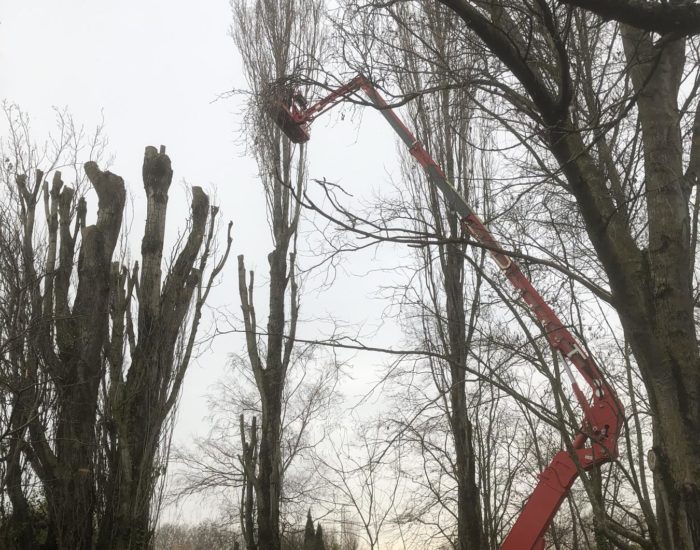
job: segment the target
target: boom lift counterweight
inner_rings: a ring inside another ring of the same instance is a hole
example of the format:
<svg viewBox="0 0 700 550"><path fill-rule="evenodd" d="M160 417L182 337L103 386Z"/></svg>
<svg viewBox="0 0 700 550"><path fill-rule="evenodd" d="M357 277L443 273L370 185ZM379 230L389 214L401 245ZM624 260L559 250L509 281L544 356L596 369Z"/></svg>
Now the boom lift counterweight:
<svg viewBox="0 0 700 550"><path fill-rule="evenodd" d="M372 83L360 75L309 107L297 92L292 94L289 101L275 103L270 106L270 115L293 143L304 143L310 139L309 125L321 113L359 90L363 91L408 148L411 154L425 171L431 183L439 189L450 206L460 215L463 224L474 240L488 249L495 262L540 323L552 348L560 352L564 359L563 364L572 385L573 392L583 412L582 427L573 440L571 452L562 450L556 454L548 466L540 475L537 485L501 546L501 550L544 550L544 534L581 470L590 470L616 458L618 454L618 442L624 410L614 390L605 379L592 357L588 355L569 331L471 208L451 184L440 167L381 96ZM577 383L568 363L574 366L591 389L591 397L587 398Z"/></svg>

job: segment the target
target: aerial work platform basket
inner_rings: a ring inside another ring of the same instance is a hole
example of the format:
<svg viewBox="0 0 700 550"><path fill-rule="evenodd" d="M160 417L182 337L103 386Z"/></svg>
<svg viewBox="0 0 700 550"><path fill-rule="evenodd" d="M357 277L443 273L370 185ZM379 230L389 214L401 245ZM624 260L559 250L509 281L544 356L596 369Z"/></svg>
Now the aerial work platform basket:
<svg viewBox="0 0 700 550"><path fill-rule="evenodd" d="M315 118L340 101L347 98L358 90L363 89L369 94L373 94L373 88L369 82L360 75L336 89L332 90L329 94L313 104L309 105L303 94L297 89L279 82L271 84L268 92L270 99L267 108L268 113L287 137L294 143L304 143L310 140L309 127Z"/></svg>
<svg viewBox="0 0 700 550"><path fill-rule="evenodd" d="M304 143L309 141L310 137L308 125L308 121L305 115L306 107L306 103L300 94L296 92L284 99L270 102L267 108L268 113L285 135L294 143Z"/></svg>

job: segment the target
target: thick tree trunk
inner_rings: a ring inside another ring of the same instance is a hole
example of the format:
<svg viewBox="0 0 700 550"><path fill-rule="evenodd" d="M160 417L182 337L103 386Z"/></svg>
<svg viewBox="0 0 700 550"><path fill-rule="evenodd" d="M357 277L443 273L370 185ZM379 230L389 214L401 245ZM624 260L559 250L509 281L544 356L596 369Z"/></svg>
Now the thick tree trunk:
<svg viewBox="0 0 700 550"><path fill-rule="evenodd" d="M32 550L36 549L35 538L35 526L31 524L30 507L22 488L21 449L23 445L24 430L18 430L20 425L12 422L11 426L18 432L11 440L7 457L5 476L6 490L12 506L12 513L7 524L3 526L2 540L9 550ZM15 405L13 415L20 412L21 408ZM24 415L19 416L20 423L25 423L26 419Z"/></svg>
<svg viewBox="0 0 700 550"><path fill-rule="evenodd" d="M693 300L690 291L689 257L686 250L689 231L683 221L687 219L687 207L677 203L682 190L670 191L668 182L657 192L661 206L658 210L650 196L649 203L650 244L648 249L640 252L631 241L627 231L619 231L614 211L607 212L594 203L595 197L578 182L597 180L596 171L583 151L583 143L572 137L563 139L559 135L553 142L552 148L562 164L564 172L571 174L572 187L587 224L589 236L608 275L615 306L645 383L653 413L654 449L658 461L654 472L657 501L657 513L664 547L685 550L700 548L700 515L698 505L700 474L700 371L692 310ZM648 171L649 188L653 177L653 171ZM578 156L576 163L569 161Z"/></svg>
<svg viewBox="0 0 700 550"><path fill-rule="evenodd" d="M258 543L260 550L281 550L279 522L281 489L281 462L280 449L283 394L288 362L284 355L284 338L286 317L285 310L285 300L289 279L287 271L287 257L289 242L285 234L284 220L277 218L274 225L283 229L278 232L275 250L268 255L270 266L270 287L268 327L268 341L266 367L259 378L262 382L259 386L262 402L261 432L259 456L259 478L260 496L258 500Z"/></svg>
<svg viewBox="0 0 700 550"><path fill-rule="evenodd" d="M75 388L65 396L65 404L60 415L61 420L57 428L57 439L61 444L57 445L56 455L58 460L57 475L55 479L49 482L52 488L47 494L49 507L60 549L92 549L96 498L94 481L95 433L94 423L90 424L89 420L94 418L97 403L93 398L94 393L77 381Z"/></svg>
<svg viewBox="0 0 700 550"><path fill-rule="evenodd" d="M551 147L572 187L588 229L588 233L608 276L616 308L645 383L652 409L656 467L654 471L659 526L664 547L685 550L700 548L700 404L700 365L693 313L692 276L688 200L690 189L682 170L683 163L677 102L684 57L682 40L666 42L661 46L652 44L650 36L626 28L624 42L638 96L639 119L642 127L649 235L648 248L640 251L630 237L630 229L609 200L605 182L579 137L569 130L551 134Z"/></svg>
<svg viewBox="0 0 700 550"><path fill-rule="evenodd" d="M280 477L279 450L281 414L281 407L272 405L272 407L264 407L262 415L261 440L259 454L259 469L258 480L260 491L260 495L258 499L258 549L263 550L281 550L281 544L279 522L279 503L281 483ZM279 403L280 397L269 395Z"/></svg>
<svg viewBox="0 0 700 550"><path fill-rule="evenodd" d="M597 164L569 113L577 108L573 95L569 53L565 39L551 19L553 15L545 3L541 3L543 39L559 41L557 66L548 70L559 78L557 94L551 93L542 70L518 48L529 41L514 27L503 26L503 18L491 20L470 1L439 0L443 4L453 9L520 81L542 121L545 140L570 185L595 251L607 275L616 307L641 372L652 407L656 461L655 482L664 543L668 548L687 549L699 547L700 519L698 500L700 477L700 363L693 313L694 298L692 292L694 257L691 248L688 205L692 185L697 185L697 174L684 175L678 100L685 61L685 41L670 34L658 37L623 26L623 43L634 88L643 152L648 229L648 248L640 249L620 203L616 205L608 185L607 169ZM698 167L697 128L693 130L689 164ZM508 7L494 1L492 13L507 15ZM578 84L591 87L595 84L585 81ZM587 114L575 112L584 121Z"/></svg>
<svg viewBox="0 0 700 550"><path fill-rule="evenodd" d="M694 296L692 290L693 262L691 257L689 199L691 188L684 175L678 99L685 58L685 40L667 40L665 45L653 44L650 35L631 29L625 29L624 40L627 58L634 67L632 75L635 88L639 93L638 104L643 140L649 226L648 254L650 314L647 320L652 337L652 350L648 340L632 339L632 346L643 373L654 412L654 452L657 458L654 473L658 517L665 546L676 549L700 549L700 395L700 360L693 313Z"/></svg>
<svg viewBox="0 0 700 550"><path fill-rule="evenodd" d="M449 346L447 353L450 363L450 423L455 449L455 460L458 495L457 508L457 549L462 550L482 550L486 547L482 524L480 492L476 483L476 459L474 451L472 430L467 403L465 374L467 357L466 326L464 295L464 253L459 245L446 245L443 260L443 270L447 315L447 326Z"/></svg>
<svg viewBox="0 0 700 550"><path fill-rule="evenodd" d="M110 258L105 255L105 236L96 226L84 229L79 264L79 283L72 315L82 318L78 330L68 330L74 341L66 340L62 350L63 378L57 390L59 403L56 425L56 461L52 472L53 478L44 480L51 488L47 493L49 510L60 549L92 549L96 497L95 492L94 467L96 452L96 432L95 427L98 390L102 374L101 352L106 337L109 290L109 268Z"/></svg>

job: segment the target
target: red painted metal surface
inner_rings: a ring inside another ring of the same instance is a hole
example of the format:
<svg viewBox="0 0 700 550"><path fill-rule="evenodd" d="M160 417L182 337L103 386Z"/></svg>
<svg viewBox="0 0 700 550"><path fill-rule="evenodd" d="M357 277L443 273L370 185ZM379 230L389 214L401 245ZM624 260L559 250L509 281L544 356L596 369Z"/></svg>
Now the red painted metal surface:
<svg viewBox="0 0 700 550"><path fill-rule="evenodd" d="M564 360L563 364L571 382L573 392L583 412L582 427L573 439L570 450L558 452L539 477L539 481L502 545L500 550L543 550L545 534L560 506L580 472L594 468L612 460L618 455L618 440L625 411L614 390L605 379L592 357L588 355L512 259L462 197L449 182L441 168L381 96L371 82L359 75L307 109L287 111L288 115L273 116L287 136L297 144L309 140L308 126L318 115L357 91L362 90L391 126L426 173L429 179L443 194L448 203L461 215L464 228L477 243L487 249L497 265L539 322L552 348L560 352ZM574 366L591 390L590 399L581 391L567 363Z"/></svg>
<svg viewBox="0 0 700 550"><path fill-rule="evenodd" d="M295 143L304 143L310 139L308 128L309 123L306 113L295 99L295 94L291 94L287 101L274 101L267 107L267 113L290 140Z"/></svg>

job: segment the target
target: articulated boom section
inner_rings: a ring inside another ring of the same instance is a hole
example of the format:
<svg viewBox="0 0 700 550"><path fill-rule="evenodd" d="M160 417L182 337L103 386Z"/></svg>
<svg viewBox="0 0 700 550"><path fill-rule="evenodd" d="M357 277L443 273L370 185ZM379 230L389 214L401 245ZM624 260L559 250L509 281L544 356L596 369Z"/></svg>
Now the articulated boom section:
<svg viewBox="0 0 700 550"><path fill-rule="evenodd" d="M366 80L363 76L358 76L309 107L299 92L295 90L289 90L284 99L273 98L267 106L268 113L287 137L294 143L304 143L310 139L309 126L314 119L328 109L360 88Z"/></svg>
<svg viewBox="0 0 700 550"><path fill-rule="evenodd" d="M361 89L378 109L425 171L433 185L437 187L454 210L461 216L464 227L478 244L488 250L498 266L540 323L551 346L562 354L564 367L584 416L582 428L573 440L571 450L558 452L549 465L540 475L539 482L502 545L500 550L542 550L544 546L544 533L550 525L563 500L581 471L592 469L617 457L617 446L624 410L612 387L607 383L595 362L579 344L523 273L516 262L512 260L464 199L451 184L440 167L365 77L359 76L316 103L302 111L295 102L271 110L271 114L288 137L297 144L309 140L308 126L313 119L339 101ZM568 363L574 366L592 390L591 398L587 398L576 382Z"/></svg>

